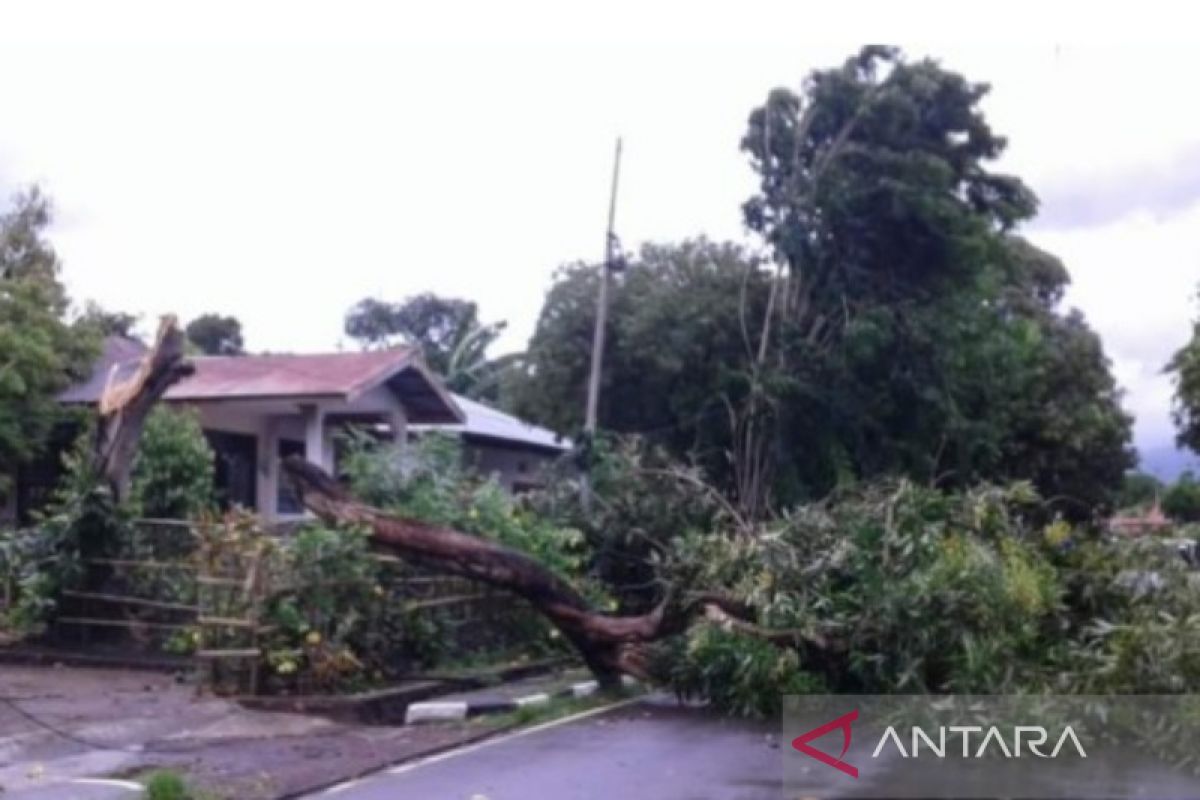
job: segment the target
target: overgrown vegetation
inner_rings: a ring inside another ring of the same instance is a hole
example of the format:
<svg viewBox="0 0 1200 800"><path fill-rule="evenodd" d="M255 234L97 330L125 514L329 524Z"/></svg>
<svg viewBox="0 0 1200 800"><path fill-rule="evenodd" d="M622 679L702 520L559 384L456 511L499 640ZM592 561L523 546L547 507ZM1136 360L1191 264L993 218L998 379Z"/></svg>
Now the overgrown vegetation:
<svg viewBox="0 0 1200 800"><path fill-rule="evenodd" d="M567 653L556 633L515 599L500 594L486 595L465 581L454 582L404 564L382 560L371 551L365 531L351 527L333 528L314 521L281 538L268 535L250 515L234 515L202 523L200 562L214 573L257 552L262 559L265 585L260 622L267 630L259 641L264 653L262 690L271 693L319 693L355 691L386 683L406 675L449 667L463 661L529 660ZM398 513L486 536L535 554L567 576L584 577L587 549L580 532L563 528L521 506L491 481L462 470L460 444L449 436L426 435L402 457L392 445L380 443L367 434L352 434L346 443L344 465L347 479L357 494ZM219 609L219 616L239 617L249 611L245 605ZM206 646L219 648L230 643L207 641ZM446 594L445 585L462 587Z"/></svg>
<svg viewBox="0 0 1200 800"><path fill-rule="evenodd" d="M62 589L81 588L90 558L146 559L173 550L176 557L185 557L191 548L186 536L168 545L150 539L133 521L144 516L189 519L211 508L213 458L195 417L185 412L158 407L151 415L139 444L133 472L130 502L116 504L110 491L91 471L86 452L94 432L86 425L72 448L63 454L62 478L49 504L39 512L34 525L22 529L0 530L0 580L3 584L0 627L13 635L39 634L56 609ZM194 582L182 575L159 571L115 574L101 569L88 574L93 591L119 584L131 590L133 595L174 602L188 602L194 598Z"/></svg>
<svg viewBox="0 0 1200 800"><path fill-rule="evenodd" d="M1017 177L991 171L1005 144L980 112L985 89L929 60L909 63L894 49L870 47L835 69L814 72L800 91L774 90L751 115L743 145L760 182L743 213L766 253L701 240L646 248L628 264L613 299L602 424L635 436L589 438L546 490L518 499L465 471L456 441L431 435L406 453L359 432L344 447L341 477L355 497L385 514L346 514L353 525L312 524L274 540L250 516L203 517L201 559L264 558L268 582L262 602L267 691L345 691L443 662L465 623L412 592L412 574L376 558L362 524L392 514L393 547L421 560L402 528L451 529L488 540L488 548L464 536L442 565L497 585L519 571L526 601L551 593L577 650L607 634L605 659L588 660L598 675L641 669L621 648L652 644L650 672L681 695L706 698L735 714L770 715L791 692L1184 692L1200 690L1200 596L1197 576L1167 541L1104 538L1096 524L1118 501L1152 499L1161 486L1121 480L1131 463L1129 422L1099 340L1080 314L1060 307L1069 277L1060 261L1019 237L1018 225L1034 216L1037 200ZM77 461L37 529L0 538L7 625L36 630L89 556L138 546L127 522L132 514L195 515L210 507L211 458L193 418L160 410L145 429L131 503L119 508ZM52 417L53 395L75 361L53 255L39 237L46 209L34 196L2 220L0 344L34 330L0 378L0 473L37 451ZM596 269L580 265L565 268L549 294L523 371L505 372L504 390L522 412L561 428L576 426L590 350ZM370 347L400 336L420 343L455 388L485 395L498 391L500 367L484 353L500 328L479 323L474 303L419 296L400 306L364 301L347 319L347 331ZM482 647L520 646L525 657L567 650L543 617L521 612L485 627ZM1200 442L1200 346L1193 341L1173 361L1181 442ZM240 352L240 335L228 319L200 325L210 352ZM680 623L631 634L610 616L653 618ZM1194 481L1163 502L1188 519ZM97 313L94 324L117 330L129 320ZM49 378L34 368L44 351L56 357ZM581 501L579 466L588 470L590 504ZM568 628L565 616L603 624ZM492 541L529 556L499 554Z"/></svg>

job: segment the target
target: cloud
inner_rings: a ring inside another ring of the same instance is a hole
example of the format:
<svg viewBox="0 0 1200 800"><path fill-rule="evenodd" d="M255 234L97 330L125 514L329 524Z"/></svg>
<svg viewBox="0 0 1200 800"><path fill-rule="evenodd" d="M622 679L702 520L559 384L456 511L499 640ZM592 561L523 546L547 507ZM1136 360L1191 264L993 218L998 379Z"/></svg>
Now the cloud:
<svg viewBox="0 0 1200 800"><path fill-rule="evenodd" d="M1200 205L1194 205L1165 219L1143 210L1107 223L1050 230L1034 228L1029 235L1037 244L1062 257L1074 279L1065 301L1084 310L1091 325L1100 333L1118 381L1125 390L1125 407L1136 416L1135 439L1142 453L1170 448L1175 433L1170 416L1172 383L1162 370L1175 351L1187 341L1197 309L1194 299L1200 277Z"/></svg>
<svg viewBox="0 0 1200 800"><path fill-rule="evenodd" d="M1036 222L1037 228L1066 229L1106 225L1135 214L1146 214L1158 219L1167 219L1200 203L1200 143L1159 162L1127 165L1120 165L1115 169L1102 170L1092 175L1047 181L1041 190L1042 210Z"/></svg>

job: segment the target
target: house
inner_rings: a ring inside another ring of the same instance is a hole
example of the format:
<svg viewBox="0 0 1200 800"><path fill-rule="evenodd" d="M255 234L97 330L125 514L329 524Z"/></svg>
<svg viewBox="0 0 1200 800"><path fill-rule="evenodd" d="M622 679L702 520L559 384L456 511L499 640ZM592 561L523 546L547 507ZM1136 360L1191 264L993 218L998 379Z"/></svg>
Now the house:
<svg viewBox="0 0 1200 800"><path fill-rule="evenodd" d="M1152 506L1148 510L1112 516L1108 522L1108 528L1111 533L1127 536L1139 536L1160 533L1170 528L1172 524L1170 519L1163 513L1157 496Z"/></svg>
<svg viewBox="0 0 1200 800"><path fill-rule="evenodd" d="M490 475L509 492L520 493L541 485L546 464L560 457L571 449L573 443L552 431L529 423L479 402L457 395L450 395L465 417L464 422L428 425L414 424L409 429L414 431L435 430L458 433L463 441L465 465L483 475Z"/></svg>
<svg viewBox="0 0 1200 800"><path fill-rule="evenodd" d="M571 447L549 431L528 424L482 404L451 395L425 366L416 348L400 347L375 351L329 353L192 357L196 371L168 389L163 402L194 409L216 455L216 488L223 505L255 509L267 519L285 519L304 511L281 477L280 458L297 453L335 473L337 430L348 425L366 425L391 437L401 447L421 431L440 430L456 433L463 439L465 462L482 473L494 475L500 484L515 492L535 486L542 466ZM147 348L135 340L110 336L89 378L61 393L59 400L69 405L95 405L112 376L122 377L132 373Z"/></svg>

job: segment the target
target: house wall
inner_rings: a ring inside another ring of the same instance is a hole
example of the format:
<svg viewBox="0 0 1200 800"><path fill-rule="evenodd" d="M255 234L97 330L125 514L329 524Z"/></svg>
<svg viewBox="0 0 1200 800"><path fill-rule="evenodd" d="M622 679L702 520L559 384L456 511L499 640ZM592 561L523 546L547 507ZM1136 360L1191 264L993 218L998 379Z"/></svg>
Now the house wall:
<svg viewBox="0 0 1200 800"><path fill-rule="evenodd" d="M557 458L556 454L505 445L501 443L468 439L464 440L463 458L466 466L483 475L492 477L506 490L514 493L541 485L544 481L544 469Z"/></svg>
<svg viewBox="0 0 1200 800"><path fill-rule="evenodd" d="M372 414L391 422L399 432L398 440L403 443L407 428L407 418L402 405L391 390L385 387L378 387L349 402L338 400L315 400L309 403L285 402L225 402L197 403L192 405L204 429L255 436L257 443L256 510L269 520L279 518L278 499L281 476L279 449L281 440L297 443L311 450L310 444L318 443L322 452L321 463L328 470L333 470L335 426L327 422L329 415L344 414Z"/></svg>

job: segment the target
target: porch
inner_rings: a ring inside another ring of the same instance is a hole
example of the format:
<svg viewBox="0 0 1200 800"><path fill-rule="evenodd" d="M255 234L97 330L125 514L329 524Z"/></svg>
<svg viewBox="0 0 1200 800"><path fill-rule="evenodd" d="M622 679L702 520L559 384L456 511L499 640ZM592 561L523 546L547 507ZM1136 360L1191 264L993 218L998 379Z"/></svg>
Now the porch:
<svg viewBox="0 0 1200 800"><path fill-rule="evenodd" d="M276 354L191 358L195 372L168 389L162 401L173 406L189 408L195 411L216 455L216 479L219 501L225 507L240 506L256 511L269 521L287 520L304 512L281 476L281 458L297 454L333 473L337 463L337 432L349 425L368 425L385 432L403 449L410 425L451 425L464 422L464 414L436 377L429 373L415 348L401 347L376 351L296 355ZM133 373L146 350L139 342L111 337L88 380L66 390L59 398L64 404L96 404L109 382Z"/></svg>

